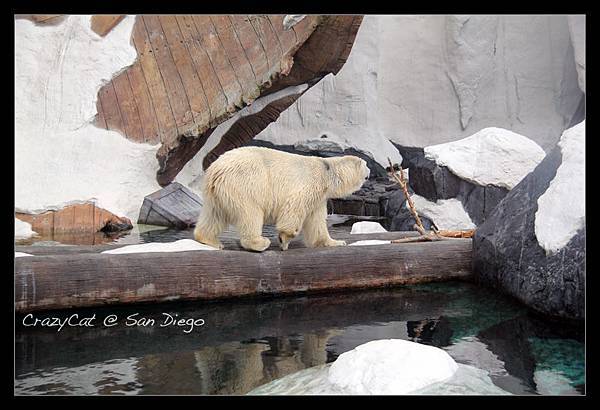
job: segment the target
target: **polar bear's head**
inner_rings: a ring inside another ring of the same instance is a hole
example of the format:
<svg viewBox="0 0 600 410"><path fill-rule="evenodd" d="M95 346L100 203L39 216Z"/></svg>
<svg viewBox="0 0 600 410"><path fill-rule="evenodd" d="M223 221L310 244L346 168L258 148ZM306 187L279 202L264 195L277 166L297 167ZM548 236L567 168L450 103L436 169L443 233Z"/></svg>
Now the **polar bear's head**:
<svg viewBox="0 0 600 410"><path fill-rule="evenodd" d="M330 168L329 172L331 172L332 182L328 190L328 198L341 198L347 196L360 189L364 182L369 177L370 171L365 160L355 156L348 155L346 156L326 158L326 161Z"/></svg>

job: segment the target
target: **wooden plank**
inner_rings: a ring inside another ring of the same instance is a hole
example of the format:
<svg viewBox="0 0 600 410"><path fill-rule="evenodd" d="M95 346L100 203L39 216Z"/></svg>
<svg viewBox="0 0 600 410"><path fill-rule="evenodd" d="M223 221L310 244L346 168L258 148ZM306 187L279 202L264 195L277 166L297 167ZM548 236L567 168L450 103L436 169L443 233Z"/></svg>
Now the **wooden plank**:
<svg viewBox="0 0 600 410"><path fill-rule="evenodd" d="M152 46L153 54L155 58L166 89L168 97L177 126L179 134L182 134L184 129L190 125L193 121L190 104L183 84L167 42L158 16L154 15L145 15L141 17L146 27L149 39Z"/></svg>
<svg viewBox="0 0 600 410"><path fill-rule="evenodd" d="M155 144L161 141L160 128L158 122L157 117L141 66L138 60L125 73L130 84L140 120L140 124L142 128L143 142Z"/></svg>
<svg viewBox="0 0 600 410"><path fill-rule="evenodd" d="M105 36L109 32L117 25L122 21L125 15L95 15L91 17L91 27L94 32L101 36Z"/></svg>
<svg viewBox="0 0 600 410"><path fill-rule="evenodd" d="M256 31L259 38L265 49L269 66L269 73L272 74L280 70L280 62L282 55L282 50L276 37L272 30L270 22L265 16L258 15L254 15L249 17L251 23Z"/></svg>
<svg viewBox="0 0 600 410"><path fill-rule="evenodd" d="M232 22L234 29L252 67L258 86L262 86L269 78L269 66L266 52L254 28L250 22L249 16L237 15L228 16Z"/></svg>
<svg viewBox="0 0 600 410"><path fill-rule="evenodd" d="M101 103L101 99L97 98L96 104L97 110L97 114L94 120L94 124L99 128L108 129L105 118L104 119L104 114Z"/></svg>
<svg viewBox="0 0 600 410"><path fill-rule="evenodd" d="M471 239L454 239L445 241L372 246L305 249L291 249L285 252L268 251L261 253L226 251L209 251L112 255L108 254L80 254L16 258L15 263L15 309L20 312L36 310L175 300L205 300L267 294L274 295L354 288L382 287L424 282L467 278L471 276L472 248Z"/></svg>
<svg viewBox="0 0 600 410"><path fill-rule="evenodd" d="M195 15L192 16L201 46L206 50L219 80L220 85L226 95L227 101L227 108L229 112L235 112L235 106L241 106L242 88L230 63L216 31L209 17L211 16Z"/></svg>
<svg viewBox="0 0 600 410"><path fill-rule="evenodd" d="M126 135L118 101L112 81L104 87L103 86L99 93L99 98L101 103L104 116L108 129L115 130L120 132Z"/></svg>
<svg viewBox="0 0 600 410"><path fill-rule="evenodd" d="M144 140L143 130L141 125L141 121L131 86L127 77L127 72L123 72L112 79L112 81L116 96L118 102L124 129L128 138L136 142L143 142Z"/></svg>
<svg viewBox="0 0 600 410"><path fill-rule="evenodd" d="M252 68L238 39L231 21L228 16L224 15L209 16L212 21L222 45L241 85L243 92L243 98L245 103L250 103L256 99L260 94Z"/></svg>
<svg viewBox="0 0 600 410"><path fill-rule="evenodd" d="M37 24L42 25L55 25L59 24L65 20L69 16L65 15L48 15L34 14L30 15L24 14L18 14L14 16L17 19L26 19L32 21Z"/></svg>
<svg viewBox="0 0 600 410"><path fill-rule="evenodd" d="M204 124L203 128L197 129L199 133L204 132L208 127L210 115L208 108L208 103L204 92L199 92L203 86L194 68L190 53L184 43L184 39L175 16L171 15L158 17L163 30L173 58L174 64L180 75L184 90L190 90L186 94L191 108L193 117L196 124Z"/></svg>
<svg viewBox="0 0 600 410"><path fill-rule="evenodd" d="M73 206L73 221L69 231L86 232L92 233L97 231L93 223L94 221L94 215L95 205L91 203L87 203L79 205Z"/></svg>
<svg viewBox="0 0 600 410"><path fill-rule="evenodd" d="M269 18L282 47L283 53L285 56L293 52L298 48L297 41L297 37L294 31L292 30L285 31L283 27L283 22L285 15L268 15L267 17Z"/></svg>
<svg viewBox="0 0 600 410"><path fill-rule="evenodd" d="M54 213L54 223L53 232L55 233L72 232L75 228L74 222L75 218L75 206L68 206Z"/></svg>
<svg viewBox="0 0 600 410"><path fill-rule="evenodd" d="M203 46L192 16L176 16L185 43L188 49L195 69L202 84L202 89L208 103L208 107L211 119L211 127L215 126L219 123L220 119L227 115L227 98L222 88L214 66L207 51Z"/></svg>
<svg viewBox="0 0 600 410"><path fill-rule="evenodd" d="M153 50L143 21L142 16L138 16L134 25L132 35L133 42L137 51L139 64L145 80L155 113L160 132L161 141L166 141L171 139L178 134L174 116L170 104L169 100Z"/></svg>

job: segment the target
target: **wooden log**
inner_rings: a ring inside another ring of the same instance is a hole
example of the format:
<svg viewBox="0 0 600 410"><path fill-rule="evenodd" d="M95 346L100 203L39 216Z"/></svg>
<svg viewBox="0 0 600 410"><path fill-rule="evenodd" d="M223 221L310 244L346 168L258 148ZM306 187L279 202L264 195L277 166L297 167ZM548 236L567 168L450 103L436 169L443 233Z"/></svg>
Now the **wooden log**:
<svg viewBox="0 0 600 410"><path fill-rule="evenodd" d="M384 287L405 284L468 278L471 274L471 239L451 239L446 241L412 244L393 244L373 246L296 249L258 253L234 251L199 251L193 252L125 254L120 255L89 253L56 255L15 258L15 309L20 312L39 310L145 302L157 302L177 300L205 300L267 294L274 295L354 288Z"/></svg>

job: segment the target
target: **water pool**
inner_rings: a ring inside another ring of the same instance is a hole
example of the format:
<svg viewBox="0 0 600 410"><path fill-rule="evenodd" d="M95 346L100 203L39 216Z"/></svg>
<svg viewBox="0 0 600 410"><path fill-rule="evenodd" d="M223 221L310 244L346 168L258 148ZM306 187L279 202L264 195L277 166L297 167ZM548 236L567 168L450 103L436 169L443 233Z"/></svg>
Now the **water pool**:
<svg viewBox="0 0 600 410"><path fill-rule="evenodd" d="M15 393L19 395L60 394L245 394L259 386L295 372L334 361L340 354L368 341L389 338L400 338L443 348L458 362L485 370L495 385L512 394L583 394L585 388L584 333L583 326L554 323L533 315L512 300L469 283L450 282L437 284L416 285L390 289L348 292L332 294L219 302L152 305L105 309L80 309L68 312L40 312L33 316L39 319L55 317L61 320L76 312L79 318L95 316L95 326L65 326L58 332L57 327L23 326L24 316L17 316L15 342ZM203 325L164 326L170 318L204 319ZM105 327L101 320L112 314L118 317L118 325Z"/></svg>

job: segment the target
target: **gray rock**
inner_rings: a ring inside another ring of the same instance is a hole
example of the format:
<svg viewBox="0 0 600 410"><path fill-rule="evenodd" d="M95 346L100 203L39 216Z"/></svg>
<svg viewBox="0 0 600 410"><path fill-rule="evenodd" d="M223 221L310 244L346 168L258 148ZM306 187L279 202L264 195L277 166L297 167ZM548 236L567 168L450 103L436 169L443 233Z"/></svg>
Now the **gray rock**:
<svg viewBox="0 0 600 410"><path fill-rule="evenodd" d="M559 252L547 255L545 250L539 244L535 234L535 214L538 208L537 200L547 189L562 161L560 147L556 146L538 166L505 196L477 230L474 237L474 271L480 283L499 289L517 298L537 311L552 316L571 319L585 319L585 229L581 229Z"/></svg>
<svg viewBox="0 0 600 410"><path fill-rule="evenodd" d="M404 160L402 166L409 170L409 184L414 192L430 201L435 202L440 199L446 199L455 198L460 200L465 210L475 225L482 224L500 201L508 193L507 189L490 185L486 186L481 186L462 179L455 175L446 166L440 166L433 160L425 158L423 148L405 147L394 144L401 154Z"/></svg>

